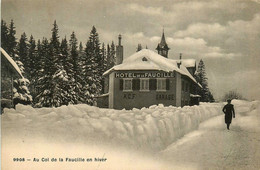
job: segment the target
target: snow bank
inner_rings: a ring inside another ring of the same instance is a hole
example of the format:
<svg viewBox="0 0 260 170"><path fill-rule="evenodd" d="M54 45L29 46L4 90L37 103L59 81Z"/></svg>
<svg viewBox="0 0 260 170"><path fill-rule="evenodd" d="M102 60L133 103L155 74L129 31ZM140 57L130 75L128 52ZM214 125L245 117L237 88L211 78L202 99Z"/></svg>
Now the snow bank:
<svg viewBox="0 0 260 170"><path fill-rule="evenodd" d="M59 108L45 108L35 109L28 106L18 105L17 110L9 109L5 109L2 118L2 169L87 169L148 169L152 170L161 169L221 169L228 169L230 167L242 167L242 169L259 169L256 162L259 160L259 152L255 152L255 148L258 148L259 139L260 101L250 102L234 100L233 103L236 110L236 119L232 120L231 130L227 131L224 122L224 115L221 110L225 103L213 104L203 103L199 106L179 108L174 107L152 106L150 108L134 109L129 111L123 110L100 109L86 105L79 105L63 106ZM14 162L12 159L17 157L34 158L93 158L97 157L102 158L107 158L106 162L52 162ZM161 151L168 146L167 153ZM205 120L211 117L214 117L206 121ZM147 148L146 152L142 149Z"/></svg>
<svg viewBox="0 0 260 170"><path fill-rule="evenodd" d="M47 140L55 142L75 142L100 141L113 144L119 144L136 148L144 148L158 150L162 149L191 131L197 129L200 123L201 122L213 116L221 114L221 104L205 104L203 103L199 106L186 106L182 108L170 106L171 107L165 107L162 105L154 105L149 108L126 110L101 109L96 107L89 106L84 104L64 106L57 108L33 108L29 106L17 105L16 110L12 109L5 109L2 118L2 128L3 136L16 135L16 138L21 139L41 137Z"/></svg>
<svg viewBox="0 0 260 170"><path fill-rule="evenodd" d="M239 126L251 133L253 132L260 131L260 122L259 124L260 116L260 101L256 101L250 102L242 101L236 100L238 101L234 101L234 104L239 106L237 110L239 113L240 111L240 116L244 119L240 119L236 120L236 123L240 125Z"/></svg>

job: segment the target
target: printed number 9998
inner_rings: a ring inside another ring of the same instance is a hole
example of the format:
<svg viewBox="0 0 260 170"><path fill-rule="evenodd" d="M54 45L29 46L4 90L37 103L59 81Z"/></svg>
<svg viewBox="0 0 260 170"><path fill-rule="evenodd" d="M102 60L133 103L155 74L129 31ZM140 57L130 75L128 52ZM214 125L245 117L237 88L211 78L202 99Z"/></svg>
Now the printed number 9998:
<svg viewBox="0 0 260 170"><path fill-rule="evenodd" d="M21 162L25 161L25 158L13 158L13 161L16 162Z"/></svg>

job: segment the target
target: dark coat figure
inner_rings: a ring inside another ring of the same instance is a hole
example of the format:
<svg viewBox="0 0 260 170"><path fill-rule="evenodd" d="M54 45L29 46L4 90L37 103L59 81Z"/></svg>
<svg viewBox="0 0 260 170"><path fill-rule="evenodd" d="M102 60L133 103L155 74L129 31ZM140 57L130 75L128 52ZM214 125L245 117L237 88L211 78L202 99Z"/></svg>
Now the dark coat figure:
<svg viewBox="0 0 260 170"><path fill-rule="evenodd" d="M232 121L232 115L233 113L233 118L235 118L235 112L234 107L231 103L231 100L227 100L228 104L227 104L223 107L223 111L225 115L225 123L227 124L227 128L229 131L229 127Z"/></svg>

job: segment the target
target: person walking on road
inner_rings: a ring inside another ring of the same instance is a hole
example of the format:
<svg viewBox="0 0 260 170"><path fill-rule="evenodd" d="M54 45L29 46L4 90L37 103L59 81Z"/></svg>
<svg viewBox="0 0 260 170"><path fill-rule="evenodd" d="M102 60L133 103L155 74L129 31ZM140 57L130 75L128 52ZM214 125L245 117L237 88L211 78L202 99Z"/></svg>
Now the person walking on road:
<svg viewBox="0 0 260 170"><path fill-rule="evenodd" d="M231 103L231 100L229 99L228 98L227 103L223 108L222 111L224 112L225 116L225 123L227 124L227 128L229 131L229 127L232 121L232 114L234 119L235 117L235 112L234 107Z"/></svg>

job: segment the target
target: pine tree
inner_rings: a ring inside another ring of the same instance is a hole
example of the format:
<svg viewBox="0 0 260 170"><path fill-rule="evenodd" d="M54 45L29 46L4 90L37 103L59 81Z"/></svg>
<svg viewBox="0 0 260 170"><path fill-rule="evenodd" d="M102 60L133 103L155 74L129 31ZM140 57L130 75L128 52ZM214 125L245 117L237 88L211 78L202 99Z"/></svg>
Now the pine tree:
<svg viewBox="0 0 260 170"><path fill-rule="evenodd" d="M107 64L107 69L110 69L111 67L110 55L111 55L110 45L108 43L107 45L107 53L106 51L107 56L106 59L107 57L107 63L106 66Z"/></svg>
<svg viewBox="0 0 260 170"><path fill-rule="evenodd" d="M69 95L67 91L69 88L68 76L65 70L64 69L61 61L62 55L60 51L60 45L58 33L58 27L55 20L53 25L52 34L52 36L50 41L48 55L45 62L45 67L48 66L45 70L45 74L43 78L42 79L43 82L42 87L42 92L37 96L38 102L37 106L52 107L58 107L62 105L67 104L66 105L70 103L69 99Z"/></svg>
<svg viewBox="0 0 260 170"><path fill-rule="evenodd" d="M96 92L93 94L99 94L102 88L100 83L101 83L103 64L102 56L100 46L99 37L95 27L93 26L90 34L89 43L89 51L93 58L93 60L95 64L93 66L94 70L93 71L94 75L93 73L94 82L96 86Z"/></svg>
<svg viewBox="0 0 260 170"><path fill-rule="evenodd" d="M60 50L61 48L61 56L60 60L63 67L68 77L67 87L69 88L63 90L66 90L67 95L65 103L68 103L75 104L78 102L77 95L75 91L75 84L76 82L74 77L74 73L73 69L74 65L73 65L75 61L73 61L72 54L71 56L70 50L66 37L63 39L62 40L61 45Z"/></svg>
<svg viewBox="0 0 260 170"><path fill-rule="evenodd" d="M103 58L101 52L100 44L99 40L99 36L97 32L95 27L93 26L90 37L90 41L92 45L93 52L94 58L94 60L97 65L97 68L96 66L95 70L97 74L95 74L95 80L96 88L97 88L95 93L93 94L98 95L99 95L102 89L101 80L102 80L103 68Z"/></svg>
<svg viewBox="0 0 260 170"><path fill-rule="evenodd" d="M16 44L17 46L16 38L15 36L16 32L13 20L11 20L9 27L9 31L7 36L8 40L7 43L6 52L15 60L19 60L14 58L16 57L20 57L15 55L16 53Z"/></svg>
<svg viewBox="0 0 260 170"><path fill-rule="evenodd" d="M36 94L37 94L34 99L34 102L36 107L40 107L47 106L47 104L49 101L48 97L49 93L50 93L48 89L50 85L49 84L51 80L51 76L50 74L49 67L51 66L52 62L50 59L49 48L49 43L47 39L48 38L43 38L42 42L39 46L39 42L38 45L37 56L41 56L42 62L41 68L38 73L37 76L38 76L38 80L36 86Z"/></svg>
<svg viewBox="0 0 260 170"><path fill-rule="evenodd" d="M201 97L201 101L204 102L209 102L211 97L211 99L214 99L213 96L209 96L212 95L209 90L208 85L207 79L206 75L205 66L204 62L201 59L198 65L198 68L195 74L195 77L198 83L200 83L202 87L203 88L199 90L199 94Z"/></svg>
<svg viewBox="0 0 260 170"><path fill-rule="evenodd" d="M85 53L83 47L82 42L80 42L79 47L79 64L82 71L83 71L84 67L84 63Z"/></svg>
<svg viewBox="0 0 260 170"><path fill-rule="evenodd" d="M108 43L107 50L107 61L108 65L107 63L107 69L108 69L112 68L115 64L115 59L116 61L115 56L115 46L113 40L110 47Z"/></svg>
<svg viewBox="0 0 260 170"><path fill-rule="evenodd" d="M2 19L1 22L1 46L8 54L7 48L8 50L8 27L5 21Z"/></svg>
<svg viewBox="0 0 260 170"><path fill-rule="evenodd" d="M64 68L68 75L68 76L72 77L70 75L72 74L71 71L72 73L71 69L73 65L72 64L72 60L70 58L69 54L69 50L68 43L66 37L63 40L62 38L61 44L61 48L60 46L61 51L61 55L62 55L60 59L61 59L61 62Z"/></svg>
<svg viewBox="0 0 260 170"><path fill-rule="evenodd" d="M80 42L78 52L79 57L78 66L80 71L79 76L80 74L80 79L79 84L80 82L81 87L80 91L78 95L79 95L79 101L80 103L84 103L86 102L86 98L90 98L85 96L90 94L86 91L88 85L87 84L86 80L85 79L85 71L86 67L85 64L86 60L86 56L85 52L83 48L82 42Z"/></svg>
<svg viewBox="0 0 260 170"><path fill-rule="evenodd" d="M21 36L21 37L18 44L18 54L20 57L21 62L24 64L25 69L26 71L26 68L30 67L26 65L26 63L28 60L28 46L29 46L26 34L24 32Z"/></svg>
<svg viewBox="0 0 260 170"><path fill-rule="evenodd" d="M72 32L69 43L70 48L70 52L72 65L72 70L71 77L76 80L74 81L80 81L78 80L79 76L78 78L79 73L80 69L79 71L79 64L78 66L79 60L79 56L77 48L78 48L76 35L74 34L76 33Z"/></svg>
<svg viewBox="0 0 260 170"><path fill-rule="evenodd" d="M83 47L82 42L80 42L79 47L79 52L80 60L82 63L84 56L84 51ZM82 64L81 63L81 65L82 65Z"/></svg>
<svg viewBox="0 0 260 170"><path fill-rule="evenodd" d="M45 62L44 57L43 45L42 45L40 40L38 40L36 47L36 56L37 60L35 62L35 67L34 65L35 70L34 77L34 91L31 91L32 96L33 96L34 101L34 105L36 102L35 97L38 95L41 90L39 89L41 89L40 82L39 80L43 77L44 71L44 66Z"/></svg>
<svg viewBox="0 0 260 170"><path fill-rule="evenodd" d="M209 102L215 102L215 100L212 93L209 91Z"/></svg>
<svg viewBox="0 0 260 170"><path fill-rule="evenodd" d="M29 41L28 57L27 57L28 59L25 65L26 74L29 80L33 81L34 80L34 76L35 72L36 72L35 67L37 61L36 54L36 43L32 35L31 34Z"/></svg>
<svg viewBox="0 0 260 170"><path fill-rule="evenodd" d="M103 68L102 72L104 73L107 69L107 63L108 65L107 60L107 55L105 45L103 42L102 45L101 51L103 63L102 62Z"/></svg>
<svg viewBox="0 0 260 170"><path fill-rule="evenodd" d="M102 58L102 62L103 68L102 66L103 70L102 68L102 75L107 69L107 57L106 52L105 45L103 42L101 50ZM104 77L102 76L101 84L102 88L102 93L104 93L104 89L105 83Z"/></svg>
<svg viewBox="0 0 260 170"><path fill-rule="evenodd" d="M82 89L83 85L82 87L83 82L82 78L84 77L82 73L81 62L81 57L79 56L78 45L77 39L75 34L76 33L72 32L69 45L70 49L70 57L72 61L72 70L71 79L75 81L72 82L72 86L73 92L75 96L75 103L81 102L85 100L81 97L83 97L84 93Z"/></svg>
<svg viewBox="0 0 260 170"><path fill-rule="evenodd" d="M94 102L94 96L100 94L102 89L101 83L102 77L102 55L101 53L99 39L98 34L95 27L93 25L90 35L89 39L86 44L85 52L84 71L85 82L83 88L84 86L85 96L86 96L85 101L89 104L93 104Z"/></svg>
<svg viewBox="0 0 260 170"><path fill-rule="evenodd" d="M22 77L24 78L14 80L13 89L14 97L13 101L14 105L19 104L17 103L26 104L31 104L32 102L32 97L28 88L30 84L30 81L26 78ZM14 56L16 64L17 64L23 76L25 74L24 71L24 67L23 63L19 60L20 58L15 51L15 56Z"/></svg>
<svg viewBox="0 0 260 170"><path fill-rule="evenodd" d="M97 87L95 83L96 81L95 76L96 78L96 70L97 64L95 63L94 56L91 43L89 40L86 45L85 52L86 55L84 63L84 73L85 81L83 85L85 97L85 100L87 104L91 104L91 106L94 102L94 95L96 92Z"/></svg>
<svg viewBox="0 0 260 170"><path fill-rule="evenodd" d="M116 52L114 43L113 40L111 44L110 55L110 68L111 68L115 65L116 61L116 57L115 54Z"/></svg>
<svg viewBox="0 0 260 170"><path fill-rule="evenodd" d="M28 89L29 83L30 83L28 79L24 78L20 78L22 79L18 79L14 80L14 86L13 90L14 96L13 102L15 106L17 104L19 103L24 104L30 104L32 101L32 97ZM6 45L7 52L14 60L18 66L23 76L24 74L24 66L19 55L20 51L18 51L16 39L15 35L16 33L13 20L12 19L9 27L9 31L7 35L7 41ZM23 49L22 51L21 49L21 53L26 50L27 49Z"/></svg>

